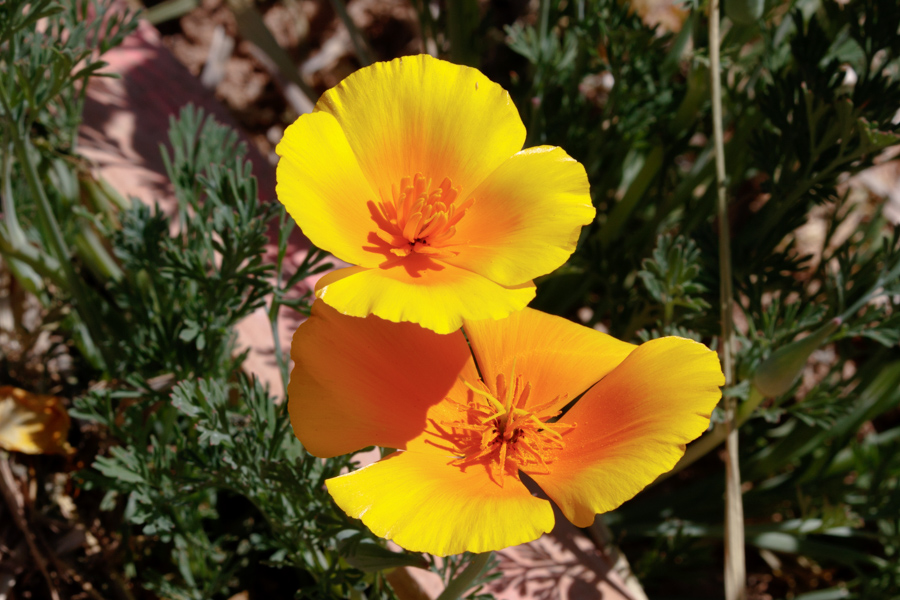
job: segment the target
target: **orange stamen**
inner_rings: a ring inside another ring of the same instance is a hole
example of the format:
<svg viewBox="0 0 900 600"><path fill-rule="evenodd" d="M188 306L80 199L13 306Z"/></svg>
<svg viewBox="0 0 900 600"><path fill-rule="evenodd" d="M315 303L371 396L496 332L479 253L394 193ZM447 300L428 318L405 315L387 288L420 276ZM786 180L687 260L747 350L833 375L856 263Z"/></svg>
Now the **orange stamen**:
<svg viewBox="0 0 900 600"><path fill-rule="evenodd" d="M459 195L460 188L454 188L449 178L445 178L440 185L432 189L432 182L418 172L414 177L403 177L399 185L392 186L392 198L381 202L379 206L380 230L375 232L377 237L392 246L391 253L401 257L414 253L440 257L454 256L459 253L449 248L450 242L456 231L455 226L474 203L472 197L459 204L453 204Z"/></svg>
<svg viewBox="0 0 900 600"><path fill-rule="evenodd" d="M565 394L532 407L527 406L532 389L530 384L517 375L512 374L509 378L502 374L497 376L493 392L481 381L471 383L460 377L462 382L470 391L466 400L447 399L461 414L459 419L443 422L444 427L455 437L459 436L457 443L463 454L450 463L459 466L466 466L489 459L488 467L494 480L502 487L507 474L517 479L519 470L532 473L547 473L558 451L564 447L564 433L573 428L574 424L548 422L560 414L556 412L546 414L547 409L565 402Z"/></svg>

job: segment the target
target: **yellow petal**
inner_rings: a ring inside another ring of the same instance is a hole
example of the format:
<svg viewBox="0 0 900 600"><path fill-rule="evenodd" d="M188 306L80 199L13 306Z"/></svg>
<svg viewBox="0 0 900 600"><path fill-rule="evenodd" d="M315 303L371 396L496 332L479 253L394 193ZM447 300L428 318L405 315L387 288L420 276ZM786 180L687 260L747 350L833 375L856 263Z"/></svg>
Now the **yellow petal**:
<svg viewBox="0 0 900 600"><path fill-rule="evenodd" d="M592 222L595 212L590 196L588 179L583 166L559 148L544 146L521 151L501 165L472 193L475 203L457 225L454 240L463 244L458 255L443 260L450 263L475 272L504 285L514 285L548 273L562 265L575 249L582 227Z"/></svg>
<svg viewBox="0 0 900 600"><path fill-rule="evenodd" d="M397 185L402 178L420 173L438 185L446 176L467 195L493 170L521 148L525 138L525 129L508 93L475 69L457 65L424 55L402 57L389 62L380 62L356 71L322 96L315 109L335 115L338 120L368 179L388 199L392 185Z"/></svg>
<svg viewBox="0 0 900 600"><path fill-rule="evenodd" d="M302 116L287 129L276 150L280 158L277 168L277 196L306 236L317 246L352 264L374 266L383 261L383 255L364 250L377 228L369 210L368 203L379 198L366 179L336 119L327 113L319 112Z"/></svg>
<svg viewBox="0 0 900 600"><path fill-rule="evenodd" d="M70 420L65 408L57 397L35 394L10 386L1 386L0 391L0 447L7 450L29 454L67 454L73 451L67 442Z"/></svg>
<svg viewBox="0 0 900 600"><path fill-rule="evenodd" d="M464 328L469 340L479 369L486 383L493 389L498 375L510 376L515 364L515 372L532 386L527 406L543 404L560 395L556 410L571 401L619 365L636 347L593 329L579 325L565 319L528 308L501 320L465 321Z"/></svg>
<svg viewBox="0 0 900 600"><path fill-rule="evenodd" d="M316 296L343 314L360 317L372 314L393 322L409 321L441 334L451 333L461 327L463 319L500 319L525 307L535 294L534 285L530 281L514 287L504 287L472 272L438 262L423 256L411 255L391 267L370 269L353 267L338 270L323 277L317 285Z"/></svg>
<svg viewBox="0 0 900 600"><path fill-rule="evenodd" d="M461 384L458 377L477 378L477 373L463 334L440 335L411 323L393 323L371 316L363 319L342 315L320 301L315 301L310 318L299 327L293 338L291 353L295 364L289 386L289 410L295 434L312 454L323 458L349 453L371 445L404 449L407 442L423 432L428 409L441 401Z"/></svg>
<svg viewBox="0 0 900 600"><path fill-rule="evenodd" d="M400 546L409 550L444 556L468 551L477 553L496 550L531 541L553 528L554 516L549 502L533 497L521 482L508 477L503 488L493 482L482 465L471 465L464 471L458 467L448 465L448 458L437 455L414 452L399 452L359 471L325 481L328 489L337 504L351 517L359 518L378 536L393 540Z"/></svg>
<svg viewBox="0 0 900 600"><path fill-rule="evenodd" d="M592 523L596 514L614 509L632 497L663 473L671 469L683 454L687 443L701 435L708 427L710 415L721 395L719 387L725 383L717 355L701 344L684 338L668 337L644 343L587 393L559 422L577 424L564 435L565 446L549 466L550 474L530 474L575 526L584 527Z"/></svg>

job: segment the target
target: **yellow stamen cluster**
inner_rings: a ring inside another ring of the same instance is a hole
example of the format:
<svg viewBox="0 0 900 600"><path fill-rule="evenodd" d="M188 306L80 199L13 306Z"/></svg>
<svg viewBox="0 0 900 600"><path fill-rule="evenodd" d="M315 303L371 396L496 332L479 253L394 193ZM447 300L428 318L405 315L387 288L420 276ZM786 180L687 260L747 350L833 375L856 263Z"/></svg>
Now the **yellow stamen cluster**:
<svg viewBox="0 0 900 600"><path fill-rule="evenodd" d="M412 252L434 256L445 256L458 254L445 248L456 231L455 226L475 200L471 198L459 205L454 205L461 188L453 188L450 178L445 178L439 186L432 189L431 180L418 173L413 177L404 177L398 186L393 186L391 200L382 201L379 205L382 219L381 230L376 232L378 237L392 246L391 252L400 257L407 256Z"/></svg>
<svg viewBox="0 0 900 600"><path fill-rule="evenodd" d="M479 462L489 462L493 478L503 487L504 476L508 474L519 480L519 470L531 473L549 473L548 465L559 450L564 447L562 431L574 428L575 424L551 423L547 421L559 415L559 411L546 413L554 406L558 406L563 397L556 397L546 403L526 408L531 391L530 383L524 382L521 376L513 376L511 385L507 384L506 377L501 373L496 380L495 397L482 382L477 386L463 380L464 384L471 390L466 402L449 399L463 415L461 419L443 423L445 427L472 432L463 448L465 454L451 463L459 467Z"/></svg>

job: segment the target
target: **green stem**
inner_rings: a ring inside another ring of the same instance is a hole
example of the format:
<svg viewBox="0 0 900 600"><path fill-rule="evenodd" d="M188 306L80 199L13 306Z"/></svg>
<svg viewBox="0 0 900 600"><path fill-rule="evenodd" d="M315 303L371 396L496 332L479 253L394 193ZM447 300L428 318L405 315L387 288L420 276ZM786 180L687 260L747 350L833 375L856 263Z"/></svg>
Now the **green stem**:
<svg viewBox="0 0 900 600"><path fill-rule="evenodd" d="M452 580L448 584L444 591L438 596L437 600L455 600L459 598L470 588L472 583L481 573L487 564L492 553L490 552L483 553L474 555L465 570Z"/></svg>
<svg viewBox="0 0 900 600"><path fill-rule="evenodd" d="M44 255L36 248L30 245L17 247L8 237L4 228L0 225L0 254L10 259L19 261L31 268L34 272L58 286L65 287L65 281L60 275L57 261L52 257Z"/></svg>
<svg viewBox="0 0 900 600"><path fill-rule="evenodd" d="M278 252L276 262L275 282L272 297L272 301L268 314L270 322L276 361L282 381L282 394L285 399L289 378L289 371L287 362L284 358L280 340L278 325L278 315L281 304L280 300L282 292L281 288L283 263L286 253L289 231L286 231L287 213L282 211L279 222L279 237Z"/></svg>
<svg viewBox="0 0 900 600"><path fill-rule="evenodd" d="M529 106L530 114L528 121L526 141L524 147L530 147L540 143L545 139L545 132L539 131L539 126L541 112L539 103L543 101L544 92L545 70L547 66L547 59L544 55L544 49L548 47L547 38L549 27L550 0L540 0L541 4L540 9L539 35L540 39L540 58L533 66L534 75L532 80L530 94L532 102L538 101L538 104Z"/></svg>
<svg viewBox="0 0 900 600"><path fill-rule="evenodd" d="M722 99L719 46L720 42L719 19L719 0L712 0L710 7L709 26L710 61L714 144L717 181L717 210L719 234L720 306L722 330L723 367L726 388L733 384L733 359L732 355L733 337L733 299L730 230L726 193L726 177L722 120ZM746 570L744 549L743 511L738 452L738 429L735 423L736 399L728 395L724 398L726 438L726 499L725 600L744 600L746 596Z"/></svg>
<svg viewBox="0 0 900 600"><path fill-rule="evenodd" d="M349 14L343 0L330 0L338 16L348 31L357 56L362 66L367 66L372 64L372 54L366 41L361 31L356 26Z"/></svg>
<svg viewBox="0 0 900 600"><path fill-rule="evenodd" d="M281 304L275 296L279 292L273 293L272 306L273 310L270 313L270 322L276 360L282 382L282 394L286 399L286 392L289 379L289 370L287 362L284 358L283 351L281 344L278 323L278 312Z"/></svg>
<svg viewBox="0 0 900 600"><path fill-rule="evenodd" d="M427 0L413 0L412 3L419 19L422 41L422 52L437 57L438 53L438 49L436 35L436 26Z"/></svg>
<svg viewBox="0 0 900 600"><path fill-rule="evenodd" d="M8 260L22 262L32 273L22 273L26 278L32 275L52 281L55 285L65 287L61 276L58 263L54 258L41 251L29 242L18 221L12 186L12 161L11 152L5 135L2 146L2 165L0 189L0 205L5 219L4 223L0 223L0 255L6 256ZM42 282L39 287L43 287Z"/></svg>
<svg viewBox="0 0 900 600"><path fill-rule="evenodd" d="M622 198L613 208L598 235L599 240L604 250L622 234L627 221L638 205L651 184L656 180L663 166L665 155L665 150L662 143L656 143L652 150L645 156L643 164L638 173L630 183Z"/></svg>
<svg viewBox="0 0 900 600"><path fill-rule="evenodd" d="M479 6L477 0L453 0L453 2L448 2L446 7L447 23L447 30L450 40L450 58L454 63L476 67L480 59L474 41L475 31L479 22Z"/></svg>
<svg viewBox="0 0 900 600"><path fill-rule="evenodd" d="M664 305L663 326L663 331L668 332L672 321L674 317L674 304L671 299L667 298Z"/></svg>
<svg viewBox="0 0 900 600"><path fill-rule="evenodd" d="M101 369L110 363L102 346L97 346L96 342L101 339L102 330L83 286L83 282L75 272L70 259L71 255L67 247L60 227L53 214L50 203L36 170L28 155L27 144L27 137L14 125L10 128L15 151L25 175L26 182L36 202L38 215L48 235L48 243L59 264L74 300L76 308L92 339L86 341L86 347L98 348L100 352L92 357ZM0 99L7 114L11 114L8 99L4 90L0 86Z"/></svg>
<svg viewBox="0 0 900 600"><path fill-rule="evenodd" d="M541 9L539 25L539 31L542 48L548 34L549 28L550 0L541 0L540 10Z"/></svg>
<svg viewBox="0 0 900 600"><path fill-rule="evenodd" d="M852 305L843 312L839 317L844 323L852 316L861 309L874 297L880 293L883 293L883 287L888 283L900 277L900 261L893 267L889 273L882 272L870 290L861 297Z"/></svg>
<svg viewBox="0 0 900 600"><path fill-rule="evenodd" d="M4 135L3 145L2 160L2 188L2 207L9 237L11 243L17 246L27 243L27 239L18 221L17 214L13 200L12 185L12 159L8 150L6 140Z"/></svg>

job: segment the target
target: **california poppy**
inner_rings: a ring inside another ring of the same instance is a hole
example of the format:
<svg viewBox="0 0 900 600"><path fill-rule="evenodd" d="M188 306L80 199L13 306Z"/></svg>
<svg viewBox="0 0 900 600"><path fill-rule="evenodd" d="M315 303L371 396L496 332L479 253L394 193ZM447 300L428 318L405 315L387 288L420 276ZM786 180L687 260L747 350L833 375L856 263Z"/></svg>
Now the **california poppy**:
<svg viewBox="0 0 900 600"><path fill-rule="evenodd" d="M278 146L277 195L310 241L353 266L326 275L317 286L316 296L343 314L360 317L372 314L394 322L410 321L442 334L457 330L464 319L502 318L526 306L536 293L531 280L562 265L574 250L582 226L591 222L594 215L585 168L559 148L544 146L522 150L526 130L507 92L476 70L423 55L377 63L353 73L321 97L313 113L299 117L286 131Z"/></svg>
<svg viewBox="0 0 900 600"><path fill-rule="evenodd" d="M291 349L295 365L289 387L289 410L295 434L312 454L322 457L338 456L375 445L399 450L372 465L325 482L333 498L348 515L361 519L373 532L408 549L440 555L493 550L533 540L554 527L550 501L532 496L521 480L521 472L532 478L575 526L590 526L596 514L614 509L676 464L687 444L706 429L724 381L717 355L698 342L676 337L659 338L636 346L554 316L528 308L502 320L466 321L462 330L443 336L409 323L394 324L373 316L363 319L347 317L317 300L310 318L296 331Z"/></svg>

